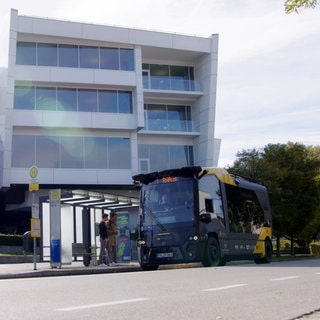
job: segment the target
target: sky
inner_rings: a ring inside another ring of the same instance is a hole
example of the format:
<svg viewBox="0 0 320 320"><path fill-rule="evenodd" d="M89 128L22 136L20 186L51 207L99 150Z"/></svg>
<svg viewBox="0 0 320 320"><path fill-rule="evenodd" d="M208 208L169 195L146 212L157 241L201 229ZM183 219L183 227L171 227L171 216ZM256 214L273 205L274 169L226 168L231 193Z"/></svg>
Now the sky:
<svg viewBox="0 0 320 320"><path fill-rule="evenodd" d="M293 142L302 143L307 146L320 146L320 5L315 9L303 9L298 13L288 14L284 13L284 0L164 0L160 1L148 0L92 0L88 1L70 0L12 0L0 2L0 67L7 67L9 29L11 8L17 9L19 15L23 15L90 23L185 34L208 37L212 34L219 34L218 71L215 138L222 139L218 166L223 167L234 164L237 152L244 150L261 149L270 144Z"/></svg>

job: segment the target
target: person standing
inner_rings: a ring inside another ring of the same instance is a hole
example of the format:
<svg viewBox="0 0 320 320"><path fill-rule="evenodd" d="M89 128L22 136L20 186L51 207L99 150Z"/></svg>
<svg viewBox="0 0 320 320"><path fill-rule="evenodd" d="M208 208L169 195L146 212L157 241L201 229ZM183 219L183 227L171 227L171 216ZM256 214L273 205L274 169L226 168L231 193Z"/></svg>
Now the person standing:
<svg viewBox="0 0 320 320"><path fill-rule="evenodd" d="M102 219L100 223L99 224L100 246L99 263L100 266L104 266L108 265L109 261L108 254L107 246L108 248L108 233L107 228L108 214L104 213L102 216Z"/></svg>
<svg viewBox="0 0 320 320"><path fill-rule="evenodd" d="M109 252L109 257L110 263L112 266L116 265L116 237L118 233L117 227L116 224L116 220L117 218L116 213L112 213L108 222L107 227L108 238Z"/></svg>

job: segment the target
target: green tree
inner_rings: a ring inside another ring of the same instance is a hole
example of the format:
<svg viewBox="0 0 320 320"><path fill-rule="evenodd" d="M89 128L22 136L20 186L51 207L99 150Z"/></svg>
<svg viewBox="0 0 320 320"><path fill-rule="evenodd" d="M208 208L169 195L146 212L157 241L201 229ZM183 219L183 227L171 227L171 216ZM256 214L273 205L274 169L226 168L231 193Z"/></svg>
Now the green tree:
<svg viewBox="0 0 320 320"><path fill-rule="evenodd" d="M286 13L290 13L294 12L298 13L299 9L302 8L313 8L318 4L318 0L286 0L284 5L285 7L285 11Z"/></svg>
<svg viewBox="0 0 320 320"><path fill-rule="evenodd" d="M309 241L319 229L319 223L316 218L320 215L319 211L320 205L320 147L307 147L299 143L288 142L287 144L269 144L262 150L248 150L237 153L237 159L234 163L233 167L227 168L232 172L242 175L251 177L264 182L270 193L270 198L273 215L273 225L274 235L278 237L283 236L290 237L293 251L293 241Z"/></svg>

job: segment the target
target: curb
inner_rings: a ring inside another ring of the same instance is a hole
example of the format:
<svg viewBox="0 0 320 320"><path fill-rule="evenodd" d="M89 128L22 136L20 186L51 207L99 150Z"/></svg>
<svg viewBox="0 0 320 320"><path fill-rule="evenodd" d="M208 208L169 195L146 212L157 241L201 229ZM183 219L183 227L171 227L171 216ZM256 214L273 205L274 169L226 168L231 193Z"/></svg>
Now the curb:
<svg viewBox="0 0 320 320"><path fill-rule="evenodd" d="M138 271L142 270L139 265L118 265L114 267L77 267L71 268L73 267L60 268L62 269L55 268L42 270L38 270L24 271L8 273L0 274L0 279L17 279L21 278L44 277L64 276L81 275L87 275L113 273L131 272Z"/></svg>

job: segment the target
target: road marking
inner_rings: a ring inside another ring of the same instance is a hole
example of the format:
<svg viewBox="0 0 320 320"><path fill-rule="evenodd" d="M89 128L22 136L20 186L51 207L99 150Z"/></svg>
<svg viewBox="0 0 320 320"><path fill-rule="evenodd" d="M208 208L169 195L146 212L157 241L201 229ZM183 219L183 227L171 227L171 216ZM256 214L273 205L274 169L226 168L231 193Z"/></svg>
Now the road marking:
<svg viewBox="0 0 320 320"><path fill-rule="evenodd" d="M208 292L215 291L224 290L231 289L239 287L247 286L249 284L235 284L233 285L232 285L220 287L205 289L201 290L204 291Z"/></svg>
<svg viewBox="0 0 320 320"><path fill-rule="evenodd" d="M271 279L271 281L280 281L289 280L293 279L300 278L299 276L287 276L289 277L284 277Z"/></svg>
<svg viewBox="0 0 320 320"><path fill-rule="evenodd" d="M149 298L138 298L134 299L121 300L117 301L100 303L85 305L70 307L55 309L58 311L74 311L86 309L102 307L109 306L117 305L122 304L131 303L149 300Z"/></svg>

